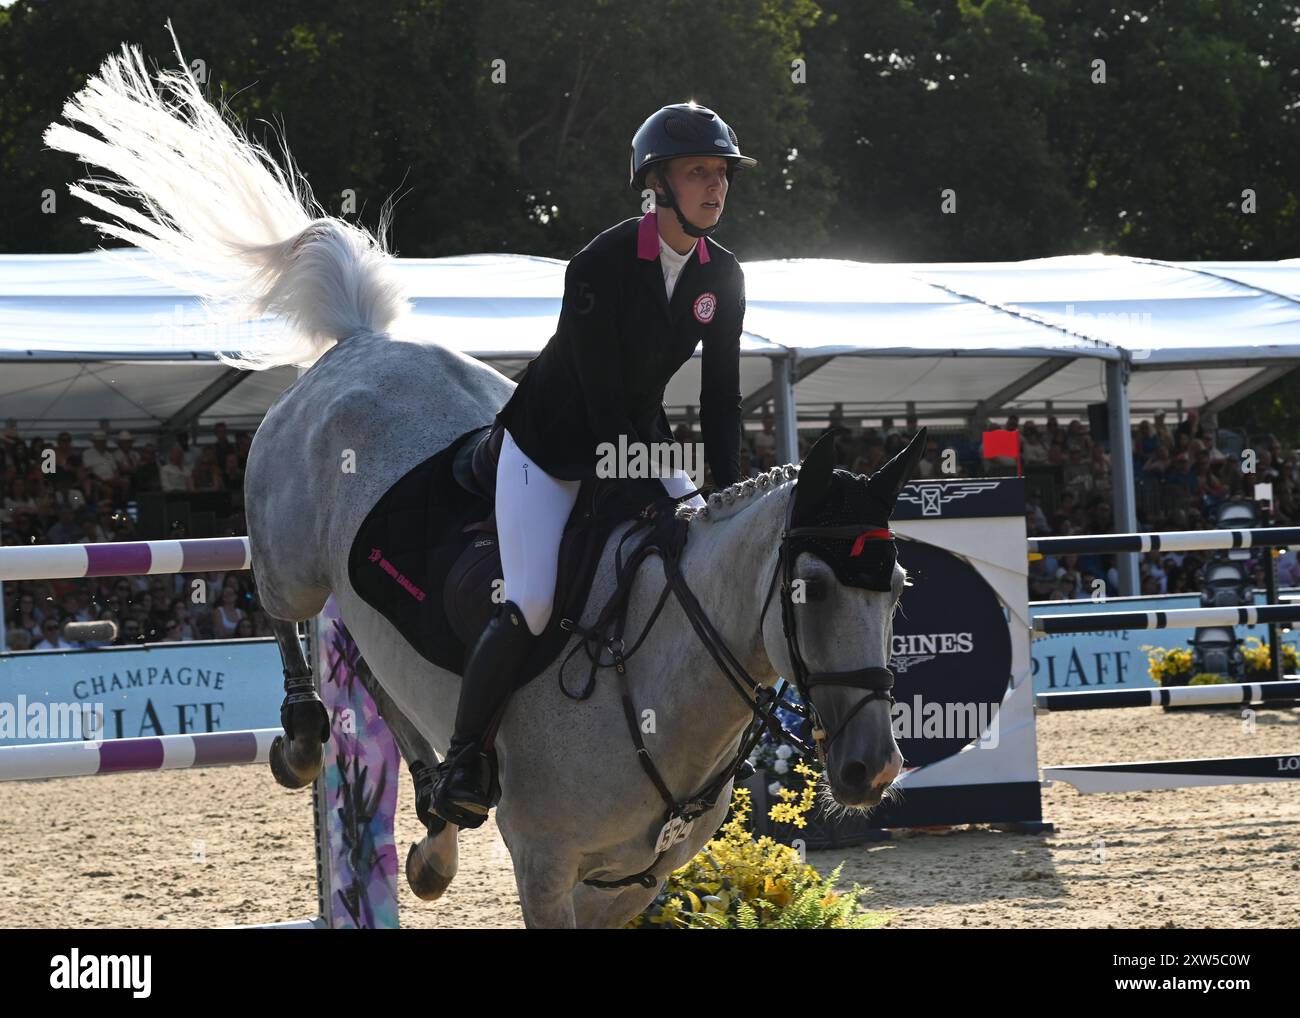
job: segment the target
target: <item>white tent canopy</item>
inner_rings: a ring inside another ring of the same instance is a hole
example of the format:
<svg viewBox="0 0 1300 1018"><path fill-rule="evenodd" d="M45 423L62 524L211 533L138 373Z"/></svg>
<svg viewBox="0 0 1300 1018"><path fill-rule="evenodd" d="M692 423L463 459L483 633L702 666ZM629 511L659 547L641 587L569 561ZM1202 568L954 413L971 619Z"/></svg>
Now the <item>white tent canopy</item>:
<svg viewBox="0 0 1300 1018"><path fill-rule="evenodd" d="M779 456L797 459L796 419L816 420L838 405L846 422L885 415L920 424L960 422L977 428L994 415L1080 414L1088 404L1107 402L1111 434L1128 434L1131 408L1222 409L1300 364L1300 258L1279 262L1181 262L1094 255L1004 263L874 264L816 258L745 263L747 310L742 346L741 388L748 411L770 401L776 413ZM57 256L0 256L0 416L17 418L20 428L84 430L100 425L166 432L223 419L235 427L252 425L296 375L294 368L258 373L235 371L214 360L217 350L253 349L282 328L272 320L215 326L191 294L153 281L146 252L130 249ZM490 254L396 262L412 303L412 313L394 332L448 344L513 376L547 343L559 314L566 263L546 258ZM1112 445L1114 520L1120 530L1136 530L1130 444ZM664 402L691 415L699 395L699 352L669 384ZM1121 555L1121 591L1137 593L1136 560Z"/></svg>
<svg viewBox="0 0 1300 1018"><path fill-rule="evenodd" d="M774 397L774 364L794 374L793 400L805 414L842 404L848 418L887 415L953 423L1012 412L1072 414L1107 398L1104 362L1130 360L1129 398L1135 407L1226 406L1300 363L1300 258L1281 262L1165 262L1092 254L1006 263L874 264L817 258L745 263L748 309L742 347L742 390L749 408ZM134 248L69 255L0 256L0 413L26 428L91 427L101 420L147 430L184 420L254 422L295 375L292 368L244 376L215 361L214 351L255 345L281 328L273 321L214 326L194 296L154 281L147 270L153 256ZM413 315L401 328L410 335L446 343L514 375L547 342L558 319L565 262L528 256L486 254L437 259L398 259L398 270L413 301ZM698 354L670 384L665 399L671 411L698 403Z"/></svg>

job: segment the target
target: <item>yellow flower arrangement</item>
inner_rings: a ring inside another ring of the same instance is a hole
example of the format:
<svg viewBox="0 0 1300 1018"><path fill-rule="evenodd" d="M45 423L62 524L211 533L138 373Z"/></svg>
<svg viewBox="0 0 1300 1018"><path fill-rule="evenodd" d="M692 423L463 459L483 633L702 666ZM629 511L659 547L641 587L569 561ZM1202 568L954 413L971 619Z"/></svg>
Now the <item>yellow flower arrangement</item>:
<svg viewBox="0 0 1300 1018"><path fill-rule="evenodd" d="M1141 649L1148 653L1148 670L1151 677L1158 685L1178 684L1192 671L1192 651L1188 647L1168 649L1151 645L1142 645Z"/></svg>
<svg viewBox="0 0 1300 1018"><path fill-rule="evenodd" d="M1257 636L1250 636L1243 642L1242 652L1250 671L1271 671L1272 659L1269 646ZM1283 672L1287 674L1293 674L1300 669L1300 655L1292 644L1283 643L1282 648Z"/></svg>
<svg viewBox="0 0 1300 1018"><path fill-rule="evenodd" d="M1221 683L1225 681L1222 677L1208 673L1192 676L1193 654L1191 648L1176 648L1170 649L1142 644L1142 650L1148 653L1148 670L1152 679L1159 685L1200 685ZM1271 668L1271 654L1268 645L1257 636L1248 636L1243 643L1241 649L1248 669L1253 672L1268 672ZM1282 647L1283 671L1288 675L1300 670L1300 656L1294 646L1284 643Z"/></svg>
<svg viewBox="0 0 1300 1018"><path fill-rule="evenodd" d="M860 912L857 899L867 890L856 884L847 892L834 891L843 863L824 879L813 866L803 862L798 851L767 836L755 840L746 824L752 808L749 789L737 785L733 790L732 817L690 862L672 873L664 889L647 910L630 923L628 928L877 928L889 919L885 914ZM786 788L782 793L783 802L773 806L770 817L804 827L804 815L814 806L816 772L799 762L795 770L805 778L805 787L800 794Z"/></svg>
<svg viewBox="0 0 1300 1018"><path fill-rule="evenodd" d="M774 822L789 823L801 829L807 826L806 815L814 808L816 797L816 782L820 774L800 760L793 768L796 774L803 776L805 780L802 790L797 792L789 788L782 788L779 794L782 801L773 805L769 811L768 817Z"/></svg>

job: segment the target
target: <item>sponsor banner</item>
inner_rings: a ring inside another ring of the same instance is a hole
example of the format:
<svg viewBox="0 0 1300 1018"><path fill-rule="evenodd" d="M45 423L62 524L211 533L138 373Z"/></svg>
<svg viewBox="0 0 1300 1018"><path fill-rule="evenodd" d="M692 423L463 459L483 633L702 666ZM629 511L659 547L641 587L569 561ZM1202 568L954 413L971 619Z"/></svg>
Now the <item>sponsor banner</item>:
<svg viewBox="0 0 1300 1018"><path fill-rule="evenodd" d="M1032 644L1032 670L1035 692L1072 691L1100 689L1151 688L1157 684L1149 676L1146 645L1170 649L1189 647L1195 630L1189 627L1164 629L1108 631L1073 634L1051 634L1034 637ZM1100 603L1089 600L1032 603L1031 617L1059 614L1154 611L1202 607L1200 595L1192 594L1109 599ZM1257 636L1264 644L1268 643L1268 625L1236 626L1237 639L1243 643L1249 636ZM1300 648L1297 631L1283 629L1280 634L1283 642ZM1255 604L1268 603L1262 593L1256 593Z"/></svg>
<svg viewBox="0 0 1300 1018"><path fill-rule="evenodd" d="M174 643L137 647L23 653L0 656L0 746L69 741L84 738L114 739L278 727L283 688L280 657L273 638Z"/></svg>
<svg viewBox="0 0 1300 1018"><path fill-rule="evenodd" d="M909 767L925 765L952 755L984 735L987 744L996 744L996 731L990 732L1011 677L1012 649L1005 611L994 591L974 567L961 558L935 546L914 540L898 541L899 560L916 584L907 590L902 609L895 615L889 667L895 672L895 701L893 716L896 740Z"/></svg>

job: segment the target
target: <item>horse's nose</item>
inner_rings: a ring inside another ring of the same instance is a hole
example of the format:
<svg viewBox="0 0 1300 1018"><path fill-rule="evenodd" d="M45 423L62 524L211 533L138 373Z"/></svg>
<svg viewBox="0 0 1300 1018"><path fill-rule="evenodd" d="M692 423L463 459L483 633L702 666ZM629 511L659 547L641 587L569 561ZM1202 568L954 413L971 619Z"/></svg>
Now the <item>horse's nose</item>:
<svg viewBox="0 0 1300 1018"><path fill-rule="evenodd" d="M891 753L890 759L882 769L873 777L871 784L875 787L886 787L896 779L901 772L903 764L903 758L900 751L896 747Z"/></svg>
<svg viewBox="0 0 1300 1018"><path fill-rule="evenodd" d="M901 774L903 759L900 753L895 747L886 763L873 773L869 765L861 761L849 761L840 772L841 784L846 790L855 793L865 793L869 790L881 792Z"/></svg>

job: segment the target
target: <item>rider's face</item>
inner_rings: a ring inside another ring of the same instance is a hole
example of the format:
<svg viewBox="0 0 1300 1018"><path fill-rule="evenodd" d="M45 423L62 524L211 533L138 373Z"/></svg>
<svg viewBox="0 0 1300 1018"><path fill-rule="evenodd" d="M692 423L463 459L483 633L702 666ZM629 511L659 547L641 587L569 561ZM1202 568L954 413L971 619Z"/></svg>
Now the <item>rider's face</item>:
<svg viewBox="0 0 1300 1018"><path fill-rule="evenodd" d="M710 156L674 158L667 166L668 176L682 212L691 222L704 227L717 223L722 213L729 185L727 179L727 159Z"/></svg>

